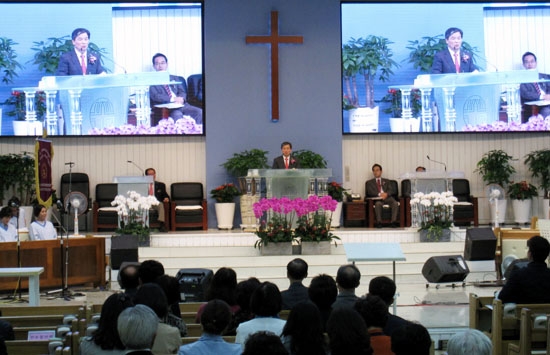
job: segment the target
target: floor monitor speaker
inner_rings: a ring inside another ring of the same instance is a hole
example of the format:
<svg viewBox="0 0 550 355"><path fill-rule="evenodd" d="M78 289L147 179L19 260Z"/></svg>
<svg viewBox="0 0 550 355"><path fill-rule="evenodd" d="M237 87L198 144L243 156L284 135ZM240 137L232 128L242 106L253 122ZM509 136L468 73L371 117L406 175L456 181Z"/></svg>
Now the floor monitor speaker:
<svg viewBox="0 0 550 355"><path fill-rule="evenodd" d="M119 270L122 263L125 262L138 262L138 239L136 236L128 235L119 235L111 238L111 252L110 256L111 264L111 268L114 270Z"/></svg>
<svg viewBox="0 0 550 355"><path fill-rule="evenodd" d="M199 302L206 301L205 296L206 291L210 284L213 277L213 273L211 269L195 268L188 268L184 269L180 269L176 276L180 286L181 302Z"/></svg>
<svg viewBox="0 0 550 355"><path fill-rule="evenodd" d="M496 250L497 240L492 228L472 228L466 230L466 238L464 250L464 258L469 261L488 260L494 260Z"/></svg>
<svg viewBox="0 0 550 355"><path fill-rule="evenodd" d="M428 282L434 283L455 282L463 281L469 273L469 269L462 256L460 255L452 255L448 256L437 256L429 258L425 263L422 269L422 273Z"/></svg>

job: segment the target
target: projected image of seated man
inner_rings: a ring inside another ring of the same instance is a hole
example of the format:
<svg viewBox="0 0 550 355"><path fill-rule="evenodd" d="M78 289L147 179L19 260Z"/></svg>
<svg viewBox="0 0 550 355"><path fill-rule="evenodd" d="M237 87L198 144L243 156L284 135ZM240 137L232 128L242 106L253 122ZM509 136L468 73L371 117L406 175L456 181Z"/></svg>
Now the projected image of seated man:
<svg viewBox="0 0 550 355"><path fill-rule="evenodd" d="M543 100L550 101L550 83L544 82L536 82L532 83L524 83L520 85L520 94L522 105L526 102ZM522 61L523 67L527 70L537 70L537 58L535 54L531 52L525 52L522 57ZM525 105L523 113L522 122L527 122L529 117L533 114L532 107L529 105ZM546 105L544 106L538 106L538 113L544 117L550 116L550 105ZM550 75L542 73L539 73L539 79L550 79Z"/></svg>
<svg viewBox="0 0 550 355"><path fill-rule="evenodd" d="M185 87L185 79L180 76L170 75L170 81L180 82L178 84L164 85L159 85L151 86L149 90L151 105L153 107L160 104L174 104L173 107L168 107L169 111L169 116L175 120L181 119L184 116L189 116L194 119L197 124L202 124L202 109L191 105L186 102L187 93ZM152 61L153 66L156 71L168 71L168 59L163 53L158 53L153 56ZM159 110L155 108L155 120L160 118L158 114Z"/></svg>

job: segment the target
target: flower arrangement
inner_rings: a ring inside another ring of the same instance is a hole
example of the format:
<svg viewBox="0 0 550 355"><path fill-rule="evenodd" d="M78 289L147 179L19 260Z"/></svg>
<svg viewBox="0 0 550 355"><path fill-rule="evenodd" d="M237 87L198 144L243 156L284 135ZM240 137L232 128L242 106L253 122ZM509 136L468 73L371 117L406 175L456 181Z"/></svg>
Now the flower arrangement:
<svg viewBox="0 0 550 355"><path fill-rule="evenodd" d="M308 241L313 241L317 242L324 241L331 241L340 238L330 232L332 214L335 210L337 205L337 201L329 195L320 197L314 195L305 200L298 198L294 200L294 207L298 217L297 222L297 226L294 232L295 237L300 239L301 242Z"/></svg>
<svg viewBox="0 0 550 355"><path fill-rule="evenodd" d="M508 190L509 198L517 200L523 200L530 199L534 197L538 196L537 188L533 185L524 180L519 182L513 182L509 185Z"/></svg>
<svg viewBox="0 0 550 355"><path fill-rule="evenodd" d="M550 131L550 117L545 118L540 115L536 116L533 116L529 118L528 122L524 123L516 122L509 122L495 121L491 123L474 125L466 125L461 129L466 132L499 132L522 131Z"/></svg>
<svg viewBox="0 0 550 355"><path fill-rule="evenodd" d="M24 92L18 91L13 91L9 97L1 104L6 105L14 106L13 110L6 113L7 116L15 117L15 119L21 121L25 120L26 110L26 96ZM46 112L46 101L45 92L40 91L35 94L35 105L36 115L37 119L42 119Z"/></svg>
<svg viewBox="0 0 550 355"><path fill-rule="evenodd" d="M391 88L385 96L381 100L381 102L387 102L391 105L382 111L391 115L391 117L399 118L402 117L402 95L401 90ZM411 104L410 102L413 117L417 117L422 108L421 99L421 93L419 89L412 89L411 92Z"/></svg>
<svg viewBox="0 0 550 355"><path fill-rule="evenodd" d="M116 207L119 223L119 227L115 232L119 234L132 235L137 235L140 242L144 242L149 235L149 222L148 218L149 214L149 209L154 205L158 205L159 201L153 196L142 196L135 191L128 191L127 196L121 195L117 195L111 205Z"/></svg>
<svg viewBox="0 0 550 355"><path fill-rule="evenodd" d="M420 222L420 229L417 231L427 230L427 239L429 240L438 241L443 234L443 230L451 227L453 222L453 208L454 204L457 200L450 191L441 193L433 192L428 194L420 193L415 193L410 202L411 208L416 211Z"/></svg>
<svg viewBox="0 0 550 355"><path fill-rule="evenodd" d="M347 189L344 189L342 185L338 183L333 181L328 184L327 188L327 192L329 196L333 199L338 202L342 202L343 201L343 197L346 190Z"/></svg>
<svg viewBox="0 0 550 355"><path fill-rule="evenodd" d="M176 121L170 118L160 120L157 126L148 126L142 125L136 126L128 124L117 127L108 127L100 129L96 128L91 129L88 133L90 135L172 135L195 134L203 134L202 125L196 124L195 120L188 116L184 116Z"/></svg>
<svg viewBox="0 0 550 355"><path fill-rule="evenodd" d="M230 183L225 184L221 185L210 191L211 197L215 199L219 203L229 203L234 202L234 198L241 195L240 191L236 188L234 184Z"/></svg>
<svg viewBox="0 0 550 355"><path fill-rule="evenodd" d="M259 239L254 243L254 248L267 245L271 242L275 243L280 242L292 242L295 238L292 229L292 222L296 204L295 201L283 196L282 198L274 198L262 199L258 202L254 203L253 210L256 218L260 220L258 229L255 232Z"/></svg>

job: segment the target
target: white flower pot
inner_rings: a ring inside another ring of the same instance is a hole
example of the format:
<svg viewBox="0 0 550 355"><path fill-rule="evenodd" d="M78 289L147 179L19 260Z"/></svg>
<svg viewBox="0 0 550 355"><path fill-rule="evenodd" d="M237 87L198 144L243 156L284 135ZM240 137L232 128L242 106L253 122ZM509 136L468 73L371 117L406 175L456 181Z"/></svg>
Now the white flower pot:
<svg viewBox="0 0 550 355"><path fill-rule="evenodd" d="M419 132L420 124L420 119L414 118L409 119L399 118L390 118L390 122L391 132Z"/></svg>
<svg viewBox="0 0 550 355"><path fill-rule="evenodd" d="M13 123L13 127L14 135L19 136L41 136L43 132L42 122L38 121L30 122L26 121L22 121L14 120Z"/></svg>
<svg viewBox="0 0 550 355"><path fill-rule="evenodd" d="M504 223L505 221L507 205L507 200L498 200L498 222L500 223ZM490 202L490 214L491 218L490 219L491 223L493 223L495 218L495 215L497 211L495 209L495 203Z"/></svg>
<svg viewBox="0 0 550 355"><path fill-rule="evenodd" d="M353 109L349 111L349 124L351 133L367 133L378 132L379 112L379 107L377 106L373 108L367 107L361 107Z"/></svg>
<svg viewBox="0 0 550 355"><path fill-rule="evenodd" d="M216 218L218 223L218 229L233 229L233 224L235 209L235 203L233 202L231 203L215 203Z"/></svg>
<svg viewBox="0 0 550 355"><path fill-rule="evenodd" d="M512 205L514 213L514 220L516 223L523 224L530 222L531 210L531 206L532 200L530 199L522 200L518 200L512 199Z"/></svg>
<svg viewBox="0 0 550 355"><path fill-rule="evenodd" d="M342 203L341 201L337 203L337 206L334 212L332 212L331 227L335 228L340 227L340 223L342 210L343 202Z"/></svg>
<svg viewBox="0 0 550 355"><path fill-rule="evenodd" d="M550 199L542 198L540 198L542 202L542 219L550 219Z"/></svg>

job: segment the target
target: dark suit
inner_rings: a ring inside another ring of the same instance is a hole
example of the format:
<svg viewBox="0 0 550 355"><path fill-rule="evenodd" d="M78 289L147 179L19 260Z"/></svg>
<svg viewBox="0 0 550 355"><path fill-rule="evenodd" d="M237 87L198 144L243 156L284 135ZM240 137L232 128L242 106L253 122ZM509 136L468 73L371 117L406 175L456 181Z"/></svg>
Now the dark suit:
<svg viewBox="0 0 550 355"><path fill-rule="evenodd" d="M381 223L382 217L382 209L384 204L391 206L391 211L392 215L391 220L392 223L397 223L397 219L399 210L398 202L391 196L397 194L397 191L393 191L388 179L381 178L381 183L382 191L388 194L386 199L382 200L378 200L374 202L375 210L376 223ZM367 181L365 189L366 189L366 198L374 198L378 197L379 193L375 177L372 179Z"/></svg>
<svg viewBox="0 0 550 355"><path fill-rule="evenodd" d="M170 89L174 93L176 97L180 97L184 98L184 102L183 107L176 109L170 109L170 115L174 120L181 119L185 115L192 117L198 125L203 123L202 114L202 109L198 108L187 103L187 94L183 85L185 78L178 76L170 75L170 81L182 82L179 84L175 84L169 85ZM150 86L149 91L150 99L152 108L156 105L170 103L170 97L165 89L164 85L157 85L153 86Z"/></svg>
<svg viewBox="0 0 550 355"><path fill-rule="evenodd" d="M272 169L286 169L285 164L283 156L282 155L276 158L275 158L273 162ZM289 169L297 169L301 168L299 160L291 155L289 158Z"/></svg>
<svg viewBox="0 0 550 355"><path fill-rule="evenodd" d="M504 303L530 304L531 303L550 303L550 270L544 262L530 262L526 267L518 269L513 272L500 292L498 298Z"/></svg>
<svg viewBox="0 0 550 355"><path fill-rule="evenodd" d="M304 302L309 300L308 292L308 288L303 285L301 281L297 281L292 283L287 290L281 292L282 302L282 309L287 310L293 309L291 308L300 302Z"/></svg>
<svg viewBox="0 0 550 355"><path fill-rule="evenodd" d="M445 50L440 51L435 54L432 66L431 74L435 74L456 73L455 63L447 47ZM472 56L471 54L460 51L459 55L460 63L460 73L467 73L472 72L477 69L473 63ZM469 58L466 60L464 60L465 53Z"/></svg>
<svg viewBox="0 0 550 355"><path fill-rule="evenodd" d="M520 85L520 91L521 103L523 104L530 101L536 101L540 100L540 94L535 87L534 83L524 83ZM531 105L525 105L523 114L522 122L527 122L532 112ZM539 114L545 117L550 116L550 106L539 106ZM542 82L538 84L539 88L547 94L550 94L550 83ZM550 79L550 75L541 73L539 75L539 79Z"/></svg>
<svg viewBox="0 0 550 355"><path fill-rule="evenodd" d="M81 64L81 60L74 49L70 51L65 53L60 57L57 70L56 72L56 76L83 75ZM88 49L87 54L87 59L86 74L89 75L99 74L104 72L101 63L101 55L96 52L91 53ZM90 57L95 57L95 61L94 59Z"/></svg>
<svg viewBox="0 0 550 355"><path fill-rule="evenodd" d="M154 185L154 193L155 197L159 202L159 204L155 206L150 207L154 209L158 212L158 218L157 220L162 223L166 222L165 221L165 211L163 201L166 198L170 198L168 194L167 193L165 184L161 182L155 180Z"/></svg>

